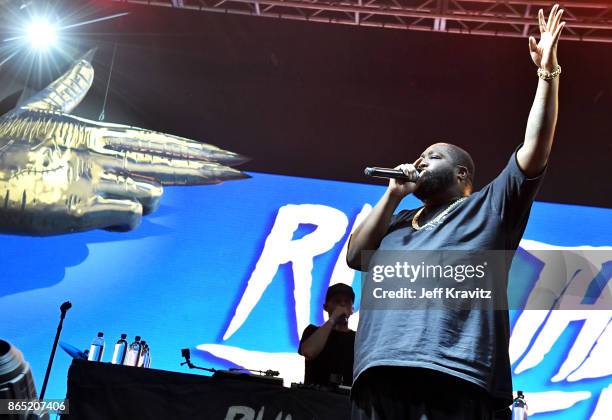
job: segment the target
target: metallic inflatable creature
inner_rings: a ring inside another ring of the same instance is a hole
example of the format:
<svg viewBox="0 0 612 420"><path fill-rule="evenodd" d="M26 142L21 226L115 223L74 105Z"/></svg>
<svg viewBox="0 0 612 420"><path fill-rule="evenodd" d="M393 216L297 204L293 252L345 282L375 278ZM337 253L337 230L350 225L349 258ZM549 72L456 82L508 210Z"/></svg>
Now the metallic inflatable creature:
<svg viewBox="0 0 612 420"><path fill-rule="evenodd" d="M139 224L142 214L150 213L158 207L163 185L197 185L218 183L227 180L249 178L246 174L224 165L234 165L246 161L244 157L211 145L171 135L129 126L91 121L68 114L80 103L93 82L94 72L90 62L91 52L75 62L67 72L21 106L0 117L0 233L35 235L52 235L101 228L112 230L131 230Z"/></svg>

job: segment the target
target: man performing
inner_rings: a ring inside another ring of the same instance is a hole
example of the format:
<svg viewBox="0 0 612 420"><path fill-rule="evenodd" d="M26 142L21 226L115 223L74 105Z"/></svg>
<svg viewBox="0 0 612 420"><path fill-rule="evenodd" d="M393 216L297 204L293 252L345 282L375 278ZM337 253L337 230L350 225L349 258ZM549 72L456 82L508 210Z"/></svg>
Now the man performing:
<svg viewBox="0 0 612 420"><path fill-rule="evenodd" d="M563 11L555 4L546 22L542 9L538 14L541 41L529 37L529 49L539 77L535 99L529 115L524 141L512 155L503 171L480 191L472 192L474 165L469 154L457 146L440 142L428 147L414 163L397 166L408 176L421 175L417 182L391 180L388 189L370 214L352 234L347 253L347 263L353 268L367 271L367 263L361 261L362 251L475 250L516 250L526 226L531 206L544 174L552 144L557 117L559 73L556 51L559 37L565 23L560 21ZM446 308L431 310L365 310L362 306L355 346L354 382L352 396L352 419L482 419L508 418L508 408L512 400L512 383L508 351L509 323L507 310L461 310ZM424 202L423 207L393 214L402 199L411 193Z"/></svg>
<svg viewBox="0 0 612 420"><path fill-rule="evenodd" d="M345 284L340 283L330 286L327 291L324 306L329 318L320 328L310 324L303 332L298 352L306 358L305 367L305 384L312 384L326 386L341 383L348 386L352 385L353 371L353 357L355 337L355 331L348 329L348 318L352 315L355 296L353 289Z"/></svg>

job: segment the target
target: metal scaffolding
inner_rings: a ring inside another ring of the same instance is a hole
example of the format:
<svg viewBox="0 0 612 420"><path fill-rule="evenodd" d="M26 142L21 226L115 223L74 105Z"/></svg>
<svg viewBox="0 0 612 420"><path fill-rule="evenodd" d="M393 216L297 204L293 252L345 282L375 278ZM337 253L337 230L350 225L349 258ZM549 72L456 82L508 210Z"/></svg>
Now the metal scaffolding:
<svg viewBox="0 0 612 420"><path fill-rule="evenodd" d="M555 2L518 0L501 1L497 0L350 0L336 1L312 0L112 0L118 2L203 11L339 24L412 30L510 37L524 37L538 34L537 13L540 8L549 9ZM564 19L567 23L562 35L562 39L612 43L612 0L560 3L565 10Z"/></svg>

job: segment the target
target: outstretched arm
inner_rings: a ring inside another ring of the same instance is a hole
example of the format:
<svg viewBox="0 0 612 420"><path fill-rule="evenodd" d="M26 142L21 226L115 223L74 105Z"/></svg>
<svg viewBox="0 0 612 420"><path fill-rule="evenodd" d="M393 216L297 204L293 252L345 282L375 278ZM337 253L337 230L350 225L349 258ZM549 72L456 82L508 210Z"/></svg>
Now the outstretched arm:
<svg viewBox="0 0 612 420"><path fill-rule="evenodd" d="M540 40L538 44L533 36L529 38L529 46L532 59L538 68L540 77L534 101L529 116L523 145L517 153L518 164L527 177L534 177L540 174L546 166L552 145L557 118L558 108L558 93L559 79L558 74L553 77L559 68L557 58L557 44L565 22L560 22L564 10L555 5L551 11L547 23L541 8L538 14L540 33Z"/></svg>

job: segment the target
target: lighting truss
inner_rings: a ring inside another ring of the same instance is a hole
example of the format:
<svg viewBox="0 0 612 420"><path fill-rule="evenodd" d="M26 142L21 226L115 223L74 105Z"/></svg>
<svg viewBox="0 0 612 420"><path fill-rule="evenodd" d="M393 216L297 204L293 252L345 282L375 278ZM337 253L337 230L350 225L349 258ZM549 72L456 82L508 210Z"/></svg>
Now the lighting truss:
<svg viewBox="0 0 612 420"><path fill-rule="evenodd" d="M554 2L517 0L502 1L494 0L350 0L336 1L314 0L112 0L121 3L128 3L203 11L317 22L411 30L523 38L538 32L537 12L541 7L548 11ZM560 3L565 10L564 19L567 23L561 38L570 40L612 43L612 1L593 1Z"/></svg>

